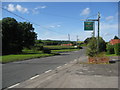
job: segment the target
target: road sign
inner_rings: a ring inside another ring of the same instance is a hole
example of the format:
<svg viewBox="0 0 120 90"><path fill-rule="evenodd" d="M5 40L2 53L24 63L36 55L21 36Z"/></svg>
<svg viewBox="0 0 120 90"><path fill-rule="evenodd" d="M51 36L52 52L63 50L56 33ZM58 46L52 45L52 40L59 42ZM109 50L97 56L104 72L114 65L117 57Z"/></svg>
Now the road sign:
<svg viewBox="0 0 120 90"><path fill-rule="evenodd" d="M84 22L84 29L85 31L89 31L94 30L94 22Z"/></svg>

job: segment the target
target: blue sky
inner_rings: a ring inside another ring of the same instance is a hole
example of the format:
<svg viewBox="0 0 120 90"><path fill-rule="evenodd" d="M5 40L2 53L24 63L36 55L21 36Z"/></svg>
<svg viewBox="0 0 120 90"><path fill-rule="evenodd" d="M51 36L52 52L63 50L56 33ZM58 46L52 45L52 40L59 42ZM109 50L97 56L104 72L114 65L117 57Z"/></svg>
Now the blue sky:
<svg viewBox="0 0 120 90"><path fill-rule="evenodd" d="M86 19L88 16L90 20L91 19L97 18L97 14L99 11L101 15L100 24L100 36L102 36L104 40L108 41L114 37L116 34L118 37L118 7L117 2L3 2L1 6L12 12L18 15L30 20L30 21L40 25L40 26L33 25L35 29L35 33L36 31L38 34L38 39L44 39L63 40L68 40L68 34L70 34L71 40L76 40L76 36L78 35L79 40L82 41L86 39L87 37L91 37L92 33L91 31L84 31L84 21L82 21L82 19ZM22 22L26 21L22 19L3 10L2 13L2 18L7 17L11 17L15 18L18 22ZM95 34L97 37L97 22L95 22Z"/></svg>

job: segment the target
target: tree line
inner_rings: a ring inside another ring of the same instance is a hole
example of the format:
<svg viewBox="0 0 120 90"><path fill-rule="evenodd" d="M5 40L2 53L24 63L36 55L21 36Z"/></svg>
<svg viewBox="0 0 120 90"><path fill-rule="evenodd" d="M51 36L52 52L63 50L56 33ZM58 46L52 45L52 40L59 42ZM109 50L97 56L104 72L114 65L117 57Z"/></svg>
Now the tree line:
<svg viewBox="0 0 120 90"><path fill-rule="evenodd" d="M29 22L17 22L16 19L9 17L5 17L7 18L3 18L0 22L0 25L2 25L2 53L3 55L8 54L12 54L21 53L23 48L25 47L27 48L31 48L29 47L34 46L35 42L35 41L37 38L37 33L34 32L34 30L33 25Z"/></svg>

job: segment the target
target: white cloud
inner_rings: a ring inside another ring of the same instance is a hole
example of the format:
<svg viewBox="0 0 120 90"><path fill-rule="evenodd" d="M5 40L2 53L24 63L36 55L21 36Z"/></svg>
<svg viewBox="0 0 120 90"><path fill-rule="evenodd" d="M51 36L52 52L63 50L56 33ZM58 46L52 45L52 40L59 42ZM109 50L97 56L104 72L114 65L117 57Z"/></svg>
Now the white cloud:
<svg viewBox="0 0 120 90"><path fill-rule="evenodd" d="M54 25L52 25L48 27L52 28L56 28L55 27Z"/></svg>
<svg viewBox="0 0 120 90"><path fill-rule="evenodd" d="M33 9L36 9L34 10L43 9L47 7L48 6L43 5L45 6L39 6Z"/></svg>
<svg viewBox="0 0 120 90"><path fill-rule="evenodd" d="M47 7L48 6L43 5L45 6L40 6L36 7L33 9L32 10L33 15L34 14L38 14L39 13L39 9L43 9Z"/></svg>
<svg viewBox="0 0 120 90"><path fill-rule="evenodd" d="M105 23L101 23L101 26L100 26L102 30L118 30L118 24L113 24Z"/></svg>
<svg viewBox="0 0 120 90"><path fill-rule="evenodd" d="M110 16L106 17L106 20L109 21L114 19L114 16Z"/></svg>
<svg viewBox="0 0 120 90"><path fill-rule="evenodd" d="M41 6L41 8L46 8L48 6Z"/></svg>
<svg viewBox="0 0 120 90"><path fill-rule="evenodd" d="M49 28L58 28L62 26L58 24L59 25L51 25L47 27Z"/></svg>
<svg viewBox="0 0 120 90"><path fill-rule="evenodd" d="M7 10L12 11L12 12L16 10L14 5L13 4L9 4L7 8Z"/></svg>
<svg viewBox="0 0 120 90"><path fill-rule="evenodd" d="M90 11L90 8L87 8L83 9L83 10L80 15L89 15Z"/></svg>
<svg viewBox="0 0 120 90"><path fill-rule="evenodd" d="M16 10L18 10L20 12L24 13L28 13L28 9L23 7L20 5L16 5Z"/></svg>
<svg viewBox="0 0 120 90"><path fill-rule="evenodd" d="M22 5L17 4L16 6L13 4L8 4L7 9L7 10L12 11L10 12L17 11L23 13L28 13L28 9L21 6Z"/></svg>
<svg viewBox="0 0 120 90"><path fill-rule="evenodd" d="M57 25L57 27L61 27L61 25Z"/></svg>

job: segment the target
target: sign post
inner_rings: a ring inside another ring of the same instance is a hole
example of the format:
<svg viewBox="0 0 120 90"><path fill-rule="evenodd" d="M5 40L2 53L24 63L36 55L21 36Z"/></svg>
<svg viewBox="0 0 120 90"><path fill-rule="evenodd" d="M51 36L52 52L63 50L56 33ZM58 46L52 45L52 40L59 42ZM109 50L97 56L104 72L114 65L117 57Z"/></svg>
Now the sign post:
<svg viewBox="0 0 120 90"><path fill-rule="evenodd" d="M94 30L94 26L93 28L94 24L93 26L93 21L98 21L98 31L97 44L97 50L99 54L99 35L100 23L100 13L98 11L98 19L87 19L84 23L84 30L87 31ZM86 22L89 21L91 22ZM95 33L95 32L94 31L94 33Z"/></svg>
<svg viewBox="0 0 120 90"><path fill-rule="evenodd" d="M94 22L84 22L84 30L87 31L93 31L94 27Z"/></svg>

